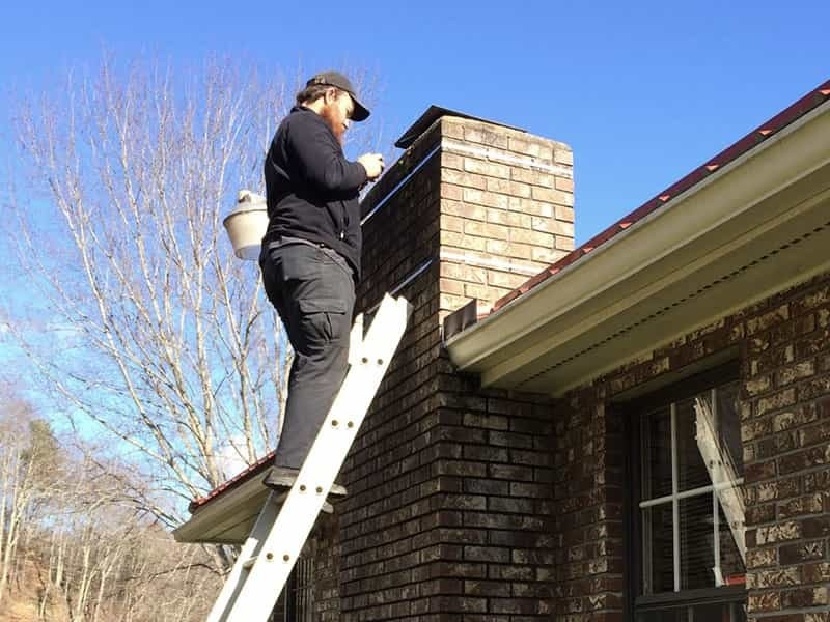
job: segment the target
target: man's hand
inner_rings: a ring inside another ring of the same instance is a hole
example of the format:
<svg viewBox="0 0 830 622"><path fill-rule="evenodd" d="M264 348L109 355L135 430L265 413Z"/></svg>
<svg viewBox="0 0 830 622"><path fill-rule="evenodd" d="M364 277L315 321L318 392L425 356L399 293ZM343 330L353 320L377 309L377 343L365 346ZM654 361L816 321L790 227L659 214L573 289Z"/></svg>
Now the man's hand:
<svg viewBox="0 0 830 622"><path fill-rule="evenodd" d="M359 163L363 166L366 171L369 180L375 180L380 176L384 168L383 156L379 153L367 153L360 156L357 161Z"/></svg>

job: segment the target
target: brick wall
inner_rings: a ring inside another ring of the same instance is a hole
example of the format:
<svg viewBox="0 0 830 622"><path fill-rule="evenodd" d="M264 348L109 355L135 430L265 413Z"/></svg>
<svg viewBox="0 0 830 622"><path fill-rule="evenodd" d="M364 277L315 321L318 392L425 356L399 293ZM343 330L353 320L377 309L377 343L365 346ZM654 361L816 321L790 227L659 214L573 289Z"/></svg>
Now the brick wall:
<svg viewBox="0 0 830 622"><path fill-rule="evenodd" d="M555 422L553 530L555 537L555 620L571 622L617 622L622 621L623 565L623 428L621 419L604 406L601 390L587 389L572 393L554 408Z"/></svg>
<svg viewBox="0 0 830 622"><path fill-rule="evenodd" d="M745 398L742 429L746 465L748 572L751 610L757 620L774 620L778 622L825 622L829 621L830 553L830 327L830 283L827 278L778 296L746 312L743 321L746 337L744 367L745 379L744 386Z"/></svg>
<svg viewBox="0 0 830 622"><path fill-rule="evenodd" d="M337 622L341 619L339 593L340 545L338 535L339 523L337 514L321 515L302 554L312 559L313 569L313 591L311 600L313 613L313 620L321 622ZM281 618L277 618L277 622L282 622Z"/></svg>
<svg viewBox="0 0 830 622"><path fill-rule="evenodd" d="M499 622L549 618L552 598L551 467L552 422L546 398L478 390L476 380L456 375L442 350L441 319L473 298L492 302L573 247L571 155L568 147L491 123L446 116L427 130L363 201L367 213L380 205L364 225L364 280L357 295L359 308L372 308L386 291L422 270L401 292L414 305L410 326L342 471L351 495L338 505L340 553L340 620L454 620Z"/></svg>
<svg viewBox="0 0 830 622"><path fill-rule="evenodd" d="M554 409L556 446L555 464L556 620L575 622L623 620L625 566L622 504L623 451L627 451L620 420L611 405L620 396L684 370L700 370L710 360L722 360L725 351L740 359L742 436L744 451L747 534L747 583L750 620L760 622L828 622L830 615L830 364L830 275L782 293L687 335L618 370L568 394Z"/></svg>

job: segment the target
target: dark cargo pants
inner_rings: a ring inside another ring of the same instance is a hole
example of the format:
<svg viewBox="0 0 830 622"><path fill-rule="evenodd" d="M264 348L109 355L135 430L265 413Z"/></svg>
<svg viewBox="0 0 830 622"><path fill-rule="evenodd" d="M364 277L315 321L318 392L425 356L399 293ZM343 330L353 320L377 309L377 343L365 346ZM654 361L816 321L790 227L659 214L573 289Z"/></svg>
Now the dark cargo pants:
<svg viewBox="0 0 830 622"><path fill-rule="evenodd" d="M259 261L267 296L278 312L295 352L295 356L289 375L283 425L274 462L276 466L299 469L327 415L348 368L348 354L355 299L355 291L352 270L346 261L332 250L308 243L284 242L263 248Z"/></svg>

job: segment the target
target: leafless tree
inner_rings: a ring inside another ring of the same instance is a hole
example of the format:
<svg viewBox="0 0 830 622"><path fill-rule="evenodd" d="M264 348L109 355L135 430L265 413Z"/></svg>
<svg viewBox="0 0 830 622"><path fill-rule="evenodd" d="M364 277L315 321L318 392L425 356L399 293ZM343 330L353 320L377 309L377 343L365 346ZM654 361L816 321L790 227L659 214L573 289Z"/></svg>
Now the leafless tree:
<svg viewBox="0 0 830 622"><path fill-rule="evenodd" d="M31 520L45 494L45 484L52 475L55 458L55 448L54 439L47 424L35 416L30 406L25 402L5 392L0 398L0 603L5 596L14 571L22 566L20 562L21 544Z"/></svg>
<svg viewBox="0 0 830 622"><path fill-rule="evenodd" d="M32 531L35 535L28 544L41 572L38 608L42 619L63 622L179 622L204 613L204 594L214 593L220 580L210 555L198 546L176 544L165 530L136 510L135 505L125 497L119 485L128 475L112 476L125 468L116 462L103 463L87 456L75 460L73 467L44 505Z"/></svg>
<svg viewBox="0 0 830 622"><path fill-rule="evenodd" d="M217 485L230 475L222 466L235 459L248 464L273 447L284 387L287 350L274 314L261 291L257 265L233 258L221 224L242 187L262 192L262 159L277 122L291 102L298 82L271 72L265 78L238 62L213 61L183 75L158 63L140 62L126 69L105 60L95 75L72 72L60 93L21 100L15 116L21 160L26 176L16 169L10 194L17 231L6 231L19 242L29 299L39 306L29 319L10 312L6 320L82 435L91 433L90 421L103 429L153 486L132 490L142 503L167 525L179 522L185 502ZM372 147L371 129L358 138Z"/></svg>

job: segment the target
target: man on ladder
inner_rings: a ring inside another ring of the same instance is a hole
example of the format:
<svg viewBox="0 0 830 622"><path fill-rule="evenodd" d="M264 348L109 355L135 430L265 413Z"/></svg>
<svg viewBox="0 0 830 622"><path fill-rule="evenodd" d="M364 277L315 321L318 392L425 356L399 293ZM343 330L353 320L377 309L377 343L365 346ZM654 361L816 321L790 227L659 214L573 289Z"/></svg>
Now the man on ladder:
<svg viewBox="0 0 830 622"><path fill-rule="evenodd" d="M360 189L383 172L381 154L364 154L355 163L345 159L341 139L351 120L360 121L369 116L349 79L333 71L314 76L297 96L297 104L279 126L265 160L269 225L261 244L259 262L268 297L280 315L296 354L290 373L283 427L273 465L263 483L278 492L270 492L209 616L207 622L266 622L321 509L327 509L326 494L346 494L334 482L404 332L411 308L407 300L386 294L364 336L361 315L352 330L356 283L360 277L361 229L358 197ZM351 363L349 348L354 344Z"/></svg>
<svg viewBox="0 0 830 622"><path fill-rule="evenodd" d="M343 135L352 121L364 121L369 115L350 80L337 72L325 72L312 77L297 95L295 108L283 119L273 139L265 163L269 225L262 243L259 261L267 296L278 312L296 354L288 378L288 391L282 429L273 466L263 482L269 487L283 490L292 486L314 440L325 419L348 368L348 351L355 299L355 285L360 277L361 239L359 189L380 176L384 166L381 154L367 152L355 162L347 161L342 150ZM335 485L331 494L345 494L343 487Z"/></svg>

